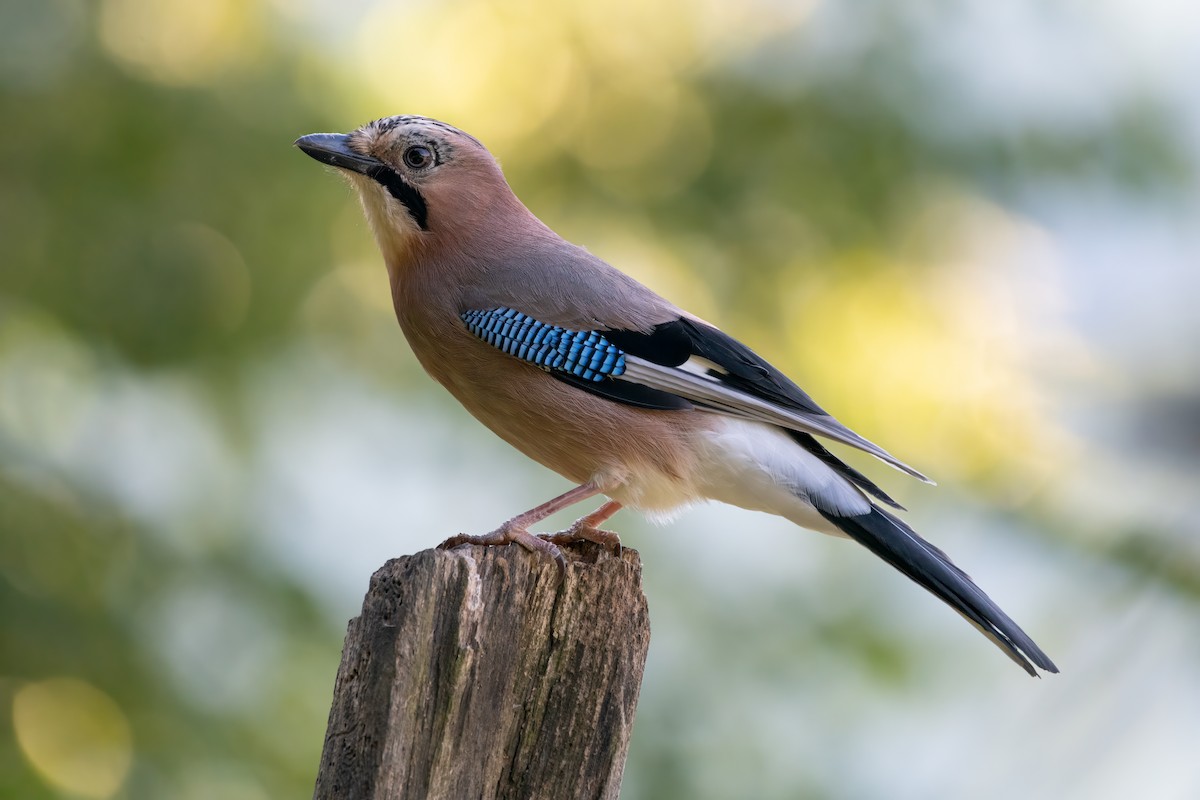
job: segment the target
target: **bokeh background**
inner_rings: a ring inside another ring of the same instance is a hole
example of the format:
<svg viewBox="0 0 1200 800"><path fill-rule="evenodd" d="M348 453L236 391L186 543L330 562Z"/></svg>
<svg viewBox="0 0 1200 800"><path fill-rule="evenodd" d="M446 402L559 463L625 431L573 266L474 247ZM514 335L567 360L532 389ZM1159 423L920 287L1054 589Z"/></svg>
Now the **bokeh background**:
<svg viewBox="0 0 1200 800"><path fill-rule="evenodd" d="M940 481L936 490L856 458L908 507L915 527L948 551L1052 654L1064 674L1032 681L954 614L859 548L734 508L700 507L659 528L623 511L614 525L642 553L655 633L623 793L624 798L1192 798L1200 796L1200 468L1200 80L1200 6L1181 0L861 0L398 2L387 0L0 0L0 797L274 799L311 793L343 631L377 565L461 531L479 532L567 486L485 432L419 371L392 318L382 265L349 187L290 146L293 138L403 112L437 116L479 135L501 159L519 196L552 227L741 338L787 370L840 419Z"/></svg>

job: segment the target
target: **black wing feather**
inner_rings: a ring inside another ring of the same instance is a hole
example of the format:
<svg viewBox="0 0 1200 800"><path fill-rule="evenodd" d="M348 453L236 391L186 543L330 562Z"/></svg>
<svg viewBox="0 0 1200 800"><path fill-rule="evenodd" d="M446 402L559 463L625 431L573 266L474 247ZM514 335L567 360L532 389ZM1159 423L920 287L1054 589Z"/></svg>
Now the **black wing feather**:
<svg viewBox="0 0 1200 800"><path fill-rule="evenodd" d="M632 331L605 331L604 336L626 352L664 366L677 367L695 355L717 364L726 374L716 376L727 385L781 406L805 413L829 416L805 392L785 375L735 339L716 328L687 318L656 325L648 334Z"/></svg>
<svg viewBox="0 0 1200 800"><path fill-rule="evenodd" d="M785 375L735 339L710 325L684 317L656 325L648 331L622 329L602 330L574 330L546 323L514 309L502 307L488 310L469 310L460 315L470 331L490 344L546 370L557 379L610 400L642 408L660 410L711 408L716 412L766 416L763 420L787 430L795 441L844 478L881 501L896 508L901 507L870 480L832 455L810 433L822 435L864 450L921 479L927 479L836 421ZM624 378L628 358L643 365L667 370L656 378L642 374L643 380ZM698 394L689 394L672 375L685 376L702 382ZM785 421L797 416L795 428L777 417L781 413ZM721 387L716 395L702 386L706 382L709 387ZM696 373L707 372L707 382ZM742 409L743 401L752 405Z"/></svg>
<svg viewBox="0 0 1200 800"><path fill-rule="evenodd" d="M695 407L690 401L677 395L632 382L613 380L595 381L582 379L570 374L552 369L549 374L561 381L586 391L624 404L646 409L675 411L689 409Z"/></svg>
<svg viewBox="0 0 1200 800"><path fill-rule="evenodd" d="M828 416L803 390L780 371L764 360L743 344L716 328L688 319L680 319L691 340L694 353L723 367L730 372L726 382L741 390L786 407L807 413Z"/></svg>
<svg viewBox="0 0 1200 800"><path fill-rule="evenodd" d="M923 539L901 520L881 509L875 508L868 514L851 517L840 516L818 508L822 515L841 530L943 601L970 621L1030 674L1036 676L1034 665L1055 674L1059 669L1019 626L1010 618L959 568L939 549Z"/></svg>
<svg viewBox="0 0 1200 800"><path fill-rule="evenodd" d="M675 367L681 365L695 354L693 340L681 319L657 325L647 333L629 330L604 330L604 336L629 355L633 355L664 366Z"/></svg>

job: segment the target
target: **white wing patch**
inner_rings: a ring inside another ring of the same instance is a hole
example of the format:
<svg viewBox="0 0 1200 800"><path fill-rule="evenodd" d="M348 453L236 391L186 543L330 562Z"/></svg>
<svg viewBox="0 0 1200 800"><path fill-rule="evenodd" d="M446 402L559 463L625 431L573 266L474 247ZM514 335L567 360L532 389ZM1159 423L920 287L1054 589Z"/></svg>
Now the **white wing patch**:
<svg viewBox="0 0 1200 800"><path fill-rule="evenodd" d="M728 371L720 365L714 362L699 356L692 356L686 361L674 369L682 370L700 376L707 379L711 379L710 372L715 372L720 375L728 375Z"/></svg>

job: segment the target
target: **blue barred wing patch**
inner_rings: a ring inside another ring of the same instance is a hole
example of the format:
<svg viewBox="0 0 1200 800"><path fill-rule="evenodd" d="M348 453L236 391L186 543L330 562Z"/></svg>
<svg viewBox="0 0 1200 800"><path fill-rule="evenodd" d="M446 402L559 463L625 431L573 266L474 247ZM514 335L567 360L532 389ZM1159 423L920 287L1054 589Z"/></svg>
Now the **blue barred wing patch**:
<svg viewBox="0 0 1200 800"><path fill-rule="evenodd" d="M461 314L461 318L472 333L504 352L548 370L565 372L581 379L597 382L623 374L626 367L624 352L596 331L575 331L541 322L516 310L501 307L489 310L473 310Z"/></svg>

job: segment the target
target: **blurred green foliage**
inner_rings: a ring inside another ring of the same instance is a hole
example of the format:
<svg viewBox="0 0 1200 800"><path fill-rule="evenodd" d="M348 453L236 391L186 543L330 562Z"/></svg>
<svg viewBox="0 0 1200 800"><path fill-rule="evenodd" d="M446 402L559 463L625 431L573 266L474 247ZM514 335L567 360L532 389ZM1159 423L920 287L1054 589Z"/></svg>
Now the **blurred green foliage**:
<svg viewBox="0 0 1200 800"><path fill-rule="evenodd" d="M289 147L295 136L401 112L442 116L492 143L519 195L551 225L705 316L725 324L791 371L841 418L948 483L944 512L917 517L925 528L971 530L975 561L1009 565L1006 601L1030 593L1014 613L1053 654L1123 653L1116 639L1068 632L1104 623L1044 586L1062 582L1132 614L1161 594L1185 604L1152 616L1193 613L1199 579L1186 514L1164 515L1159 491L1127 476L1133 462L1171 488L1194 490L1195 451L1165 466L1129 442L1097 435L1139 407L1136 385L1119 410L1088 403L1125 369L1095 355L1096 322L1056 297L1083 283L1046 204L1070 207L1097 193L1171 217L1196 209L1194 146L1180 101L1163 86L1077 81L1056 102L985 92L1020 64L985 51L954 63L945 42L989 42L989 19L976 3L753 4L742 10L684 3L332 3L279 0L187 6L140 0L1 2L0 11L0 629L0 797L260 798L305 794L312 786L348 602L342 584L365 589L369 569L335 581L315 538L352 552L363 535L346 508L381 509L374 523L398 536L366 555L428 545L465 524L506 516L550 485L532 465L489 494L472 465L478 457L520 469L420 378L390 318L384 276L349 192ZM971 743L938 741L956 778L929 767L897 789L886 738L917 718L929 729L956 721L970 687L1003 678L963 676L943 654L970 630L931 631L924 597L855 553L726 515L705 535L698 516L643 541L656 638L625 789L628 797L809 797L916 796L971 784ZM132 734L132 765L110 784L90 779L121 759L90 756L67 735L115 712ZM33 688L65 675L98 689L120 709L45 710ZM1016 31L1093 31L1089 17L1020 6ZM786 551L733 568L721 559L758 548ZM1180 798L1200 787L1196 768L1174 771ZM1069 68L1037 48L1026 54L1046 75ZM444 440L425 447L415 430L437 416ZM693 534L716 556L677 554ZM1039 785L1067 789L1069 762ZM1100 497L1098 485L1129 488L1127 502ZM757 580L768 559L790 570ZM1197 732L1177 719L1154 729ZM1114 49L1109 74L1127 67ZM1044 727L1034 708L1019 721ZM1194 373L1179 392L1200 392ZM845 752L876 756L866 767Z"/></svg>

